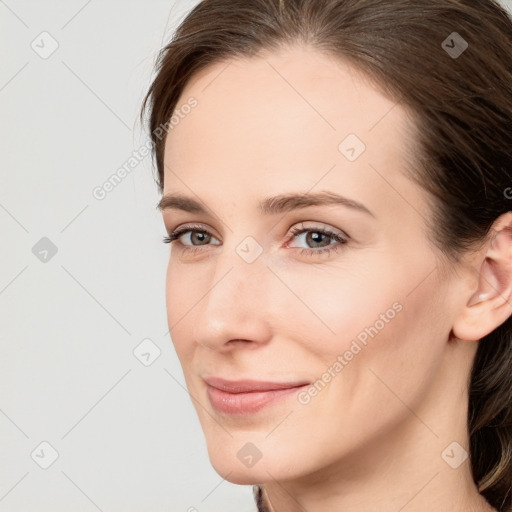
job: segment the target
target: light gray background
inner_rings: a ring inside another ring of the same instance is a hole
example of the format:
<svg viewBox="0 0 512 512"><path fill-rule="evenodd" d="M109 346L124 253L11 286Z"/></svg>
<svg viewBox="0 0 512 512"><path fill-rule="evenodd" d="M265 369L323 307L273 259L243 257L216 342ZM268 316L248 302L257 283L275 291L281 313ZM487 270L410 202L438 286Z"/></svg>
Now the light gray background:
<svg viewBox="0 0 512 512"><path fill-rule="evenodd" d="M165 304L165 274L169 247L161 242L165 230L155 206L159 198L149 155L101 201L92 194L148 140L137 121L141 101L151 80L155 55L184 15L198 2L193 0L139 1L103 0L42 1L0 0L0 39L2 46L0 73L0 236L0 512L82 511L251 512L254 508L250 486L237 486L223 480L210 465L203 436L168 332ZM39 55L52 47L47 31L59 46L47 59ZM44 236L57 248L56 254L45 254ZM40 444L47 441L59 456L46 470L41 467L52 462L52 448ZM136 357L134 348L147 339L140 352L148 355Z"/></svg>

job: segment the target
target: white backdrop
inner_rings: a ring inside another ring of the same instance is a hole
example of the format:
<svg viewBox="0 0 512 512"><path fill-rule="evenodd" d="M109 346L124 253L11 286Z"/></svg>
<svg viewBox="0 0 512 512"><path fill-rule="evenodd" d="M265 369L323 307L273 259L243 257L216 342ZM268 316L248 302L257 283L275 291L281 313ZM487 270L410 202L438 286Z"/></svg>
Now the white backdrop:
<svg viewBox="0 0 512 512"><path fill-rule="evenodd" d="M147 141L136 118L151 78L154 58L179 21L198 1L189 0L158 0L150 2L119 0L9 0L0 2L0 38L2 45L0 72L0 236L0 512L121 511L182 512L254 511L251 488L225 482L210 466L204 440L168 331L165 307L165 274L169 247L161 242L165 229L155 207L159 198L150 159L136 152ZM130 172L108 193L103 185L123 164Z"/></svg>

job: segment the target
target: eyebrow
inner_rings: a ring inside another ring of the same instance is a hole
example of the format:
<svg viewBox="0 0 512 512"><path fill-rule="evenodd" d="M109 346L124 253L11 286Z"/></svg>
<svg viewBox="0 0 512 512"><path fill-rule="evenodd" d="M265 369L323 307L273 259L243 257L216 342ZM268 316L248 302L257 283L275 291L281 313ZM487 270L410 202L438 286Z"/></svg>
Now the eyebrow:
<svg viewBox="0 0 512 512"><path fill-rule="evenodd" d="M259 203L258 207L261 214L266 215L275 215L313 206L340 205L359 211L374 217L375 216L366 206L359 202L354 200L332 192L320 192L316 193L294 193L277 195L265 198ZM207 210L201 203L190 197L175 193L164 195L156 206L161 211L172 209L193 213L208 214Z"/></svg>

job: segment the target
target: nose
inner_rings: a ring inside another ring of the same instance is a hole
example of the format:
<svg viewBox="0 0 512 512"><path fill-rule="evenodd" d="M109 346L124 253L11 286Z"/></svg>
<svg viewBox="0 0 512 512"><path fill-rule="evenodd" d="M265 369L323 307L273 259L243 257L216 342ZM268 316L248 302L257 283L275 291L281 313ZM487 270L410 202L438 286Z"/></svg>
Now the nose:
<svg viewBox="0 0 512 512"><path fill-rule="evenodd" d="M205 295L198 305L193 320L194 324L193 338L199 344L216 351L227 352L237 347L256 348L268 342L271 336L272 300L272 274L266 265L263 253L254 261L248 263L233 248L216 257L216 263L212 265L211 280L204 288Z"/></svg>

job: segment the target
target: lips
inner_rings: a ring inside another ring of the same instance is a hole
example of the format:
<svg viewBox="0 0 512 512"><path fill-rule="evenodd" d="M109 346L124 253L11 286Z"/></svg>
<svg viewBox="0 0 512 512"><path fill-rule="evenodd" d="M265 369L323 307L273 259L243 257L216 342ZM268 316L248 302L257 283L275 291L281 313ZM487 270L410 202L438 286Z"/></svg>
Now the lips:
<svg viewBox="0 0 512 512"><path fill-rule="evenodd" d="M309 383L305 381L287 382L275 382L252 380L246 379L244 380L230 381L216 377L210 377L204 379L207 383L209 385L215 388L231 393L242 393L260 391L268 391L288 389L302 386Z"/></svg>
<svg viewBox="0 0 512 512"><path fill-rule="evenodd" d="M216 377L210 377L204 379L207 384L207 389L208 397L214 409L218 412L231 415L255 413L265 407L291 396L303 387L310 383L304 381L282 382L275 382L252 380L247 379L234 381L230 381Z"/></svg>

